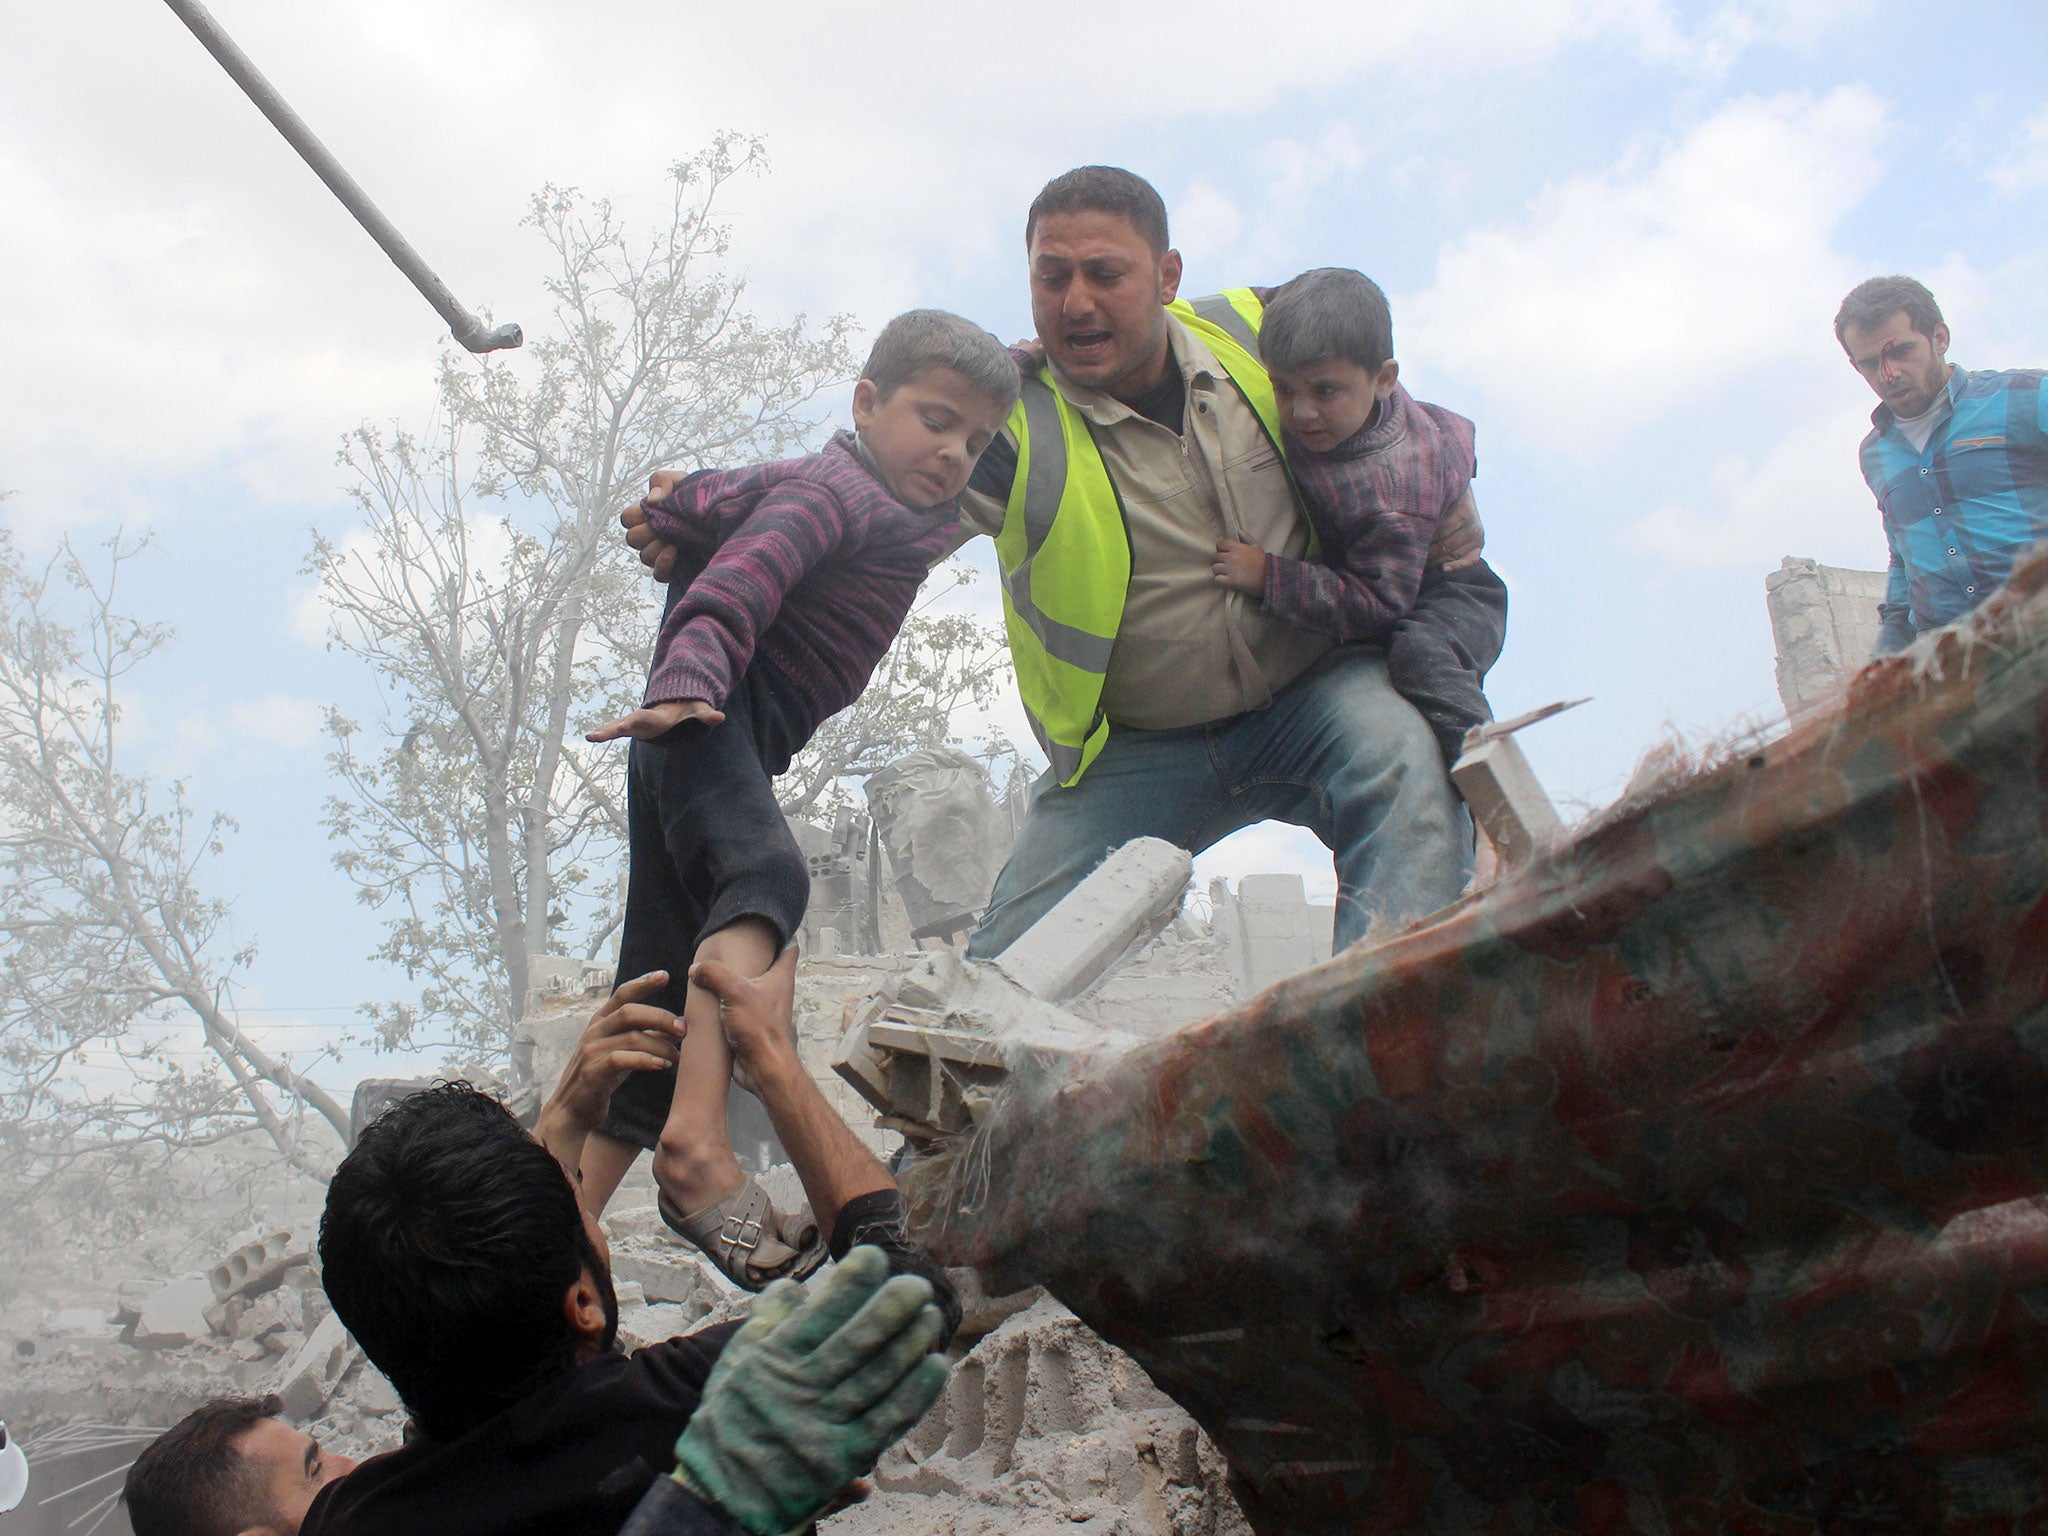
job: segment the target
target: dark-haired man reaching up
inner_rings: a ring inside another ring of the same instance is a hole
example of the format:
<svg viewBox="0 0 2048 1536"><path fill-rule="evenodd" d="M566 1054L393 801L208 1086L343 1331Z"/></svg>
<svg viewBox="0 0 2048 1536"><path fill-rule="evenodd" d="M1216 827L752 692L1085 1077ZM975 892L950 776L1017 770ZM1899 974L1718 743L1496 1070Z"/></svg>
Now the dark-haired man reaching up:
<svg viewBox="0 0 2048 1536"><path fill-rule="evenodd" d="M301 1536L613 1536L685 1444L682 1481L669 1484L662 1528L740 1529L772 1536L819 1508L928 1408L945 1372L931 1357L960 1315L942 1276L902 1235L900 1196L802 1069L788 1026L795 951L753 981L714 963L697 966L692 978L715 996L733 1057L754 1076L831 1239L832 1257L849 1261L804 1304L794 1287L763 1297L761 1324L736 1335L731 1324L620 1354L606 1240L571 1182L579 1149L610 1096L605 1073L655 1067L672 1054L682 1021L635 999L665 978L641 977L601 1010L542 1120L546 1144L525 1132L499 1103L458 1082L406 1099L368 1128L332 1179L319 1239L324 1281L337 1315L403 1398L418 1434L321 1491L303 1523Z"/></svg>

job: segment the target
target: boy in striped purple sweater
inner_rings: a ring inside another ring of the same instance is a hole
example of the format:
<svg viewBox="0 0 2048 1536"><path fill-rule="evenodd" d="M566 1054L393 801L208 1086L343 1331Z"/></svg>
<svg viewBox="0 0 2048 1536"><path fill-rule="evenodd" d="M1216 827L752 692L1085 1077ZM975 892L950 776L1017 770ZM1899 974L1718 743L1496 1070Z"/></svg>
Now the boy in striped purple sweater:
<svg viewBox="0 0 2048 1536"><path fill-rule="evenodd" d="M1387 301L1375 282L1351 269L1323 268L1305 273L1276 290L1257 290L1265 308L1258 342L1282 418L1288 460L1320 547L1314 560L1288 560L1240 538L1219 541L1212 570L1218 583L1259 601L1265 612L1343 643L1384 647L1389 681L1426 718L1448 766L1458 758L1466 730L1492 718L1482 681L1503 648L1509 595L1499 577L1476 555L1456 569L1428 567L1428 554L1442 516L1466 494L1476 470L1473 423L1453 411L1413 399L1399 383Z"/></svg>
<svg viewBox="0 0 2048 1536"><path fill-rule="evenodd" d="M856 699L902 624L929 569L955 542L958 498L980 453L1002 427L1018 395L1016 364L995 337L945 311L914 310L882 330L853 395L853 428L810 457L732 471L699 471L643 503L649 531L679 551L642 707L589 733L592 742L632 737L628 793L630 871L618 976L630 1006L647 1008L644 1031L623 1033L613 1062L623 1071L604 1123L581 1156L585 1207L599 1212L642 1148L655 1151L662 1218L749 1289L815 1269L825 1255L818 1227L803 1213L779 1213L733 1155L724 1117L732 1067L714 996L685 982L694 961L715 959L750 977L766 973L799 927L809 895L809 869L778 807L771 784L824 720ZM687 1029L678 1048L656 1010L682 1015Z"/></svg>

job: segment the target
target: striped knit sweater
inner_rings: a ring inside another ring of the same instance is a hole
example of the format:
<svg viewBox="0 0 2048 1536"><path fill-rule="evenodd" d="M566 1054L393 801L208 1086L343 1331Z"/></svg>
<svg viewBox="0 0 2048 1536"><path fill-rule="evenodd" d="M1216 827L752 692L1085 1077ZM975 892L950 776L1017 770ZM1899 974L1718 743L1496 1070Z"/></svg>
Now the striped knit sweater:
<svg viewBox="0 0 2048 1536"><path fill-rule="evenodd" d="M904 506L865 464L851 435L842 431L816 456L735 470L698 472L681 481L667 497L645 503L651 532L678 549L678 564L650 670L645 703L697 698L721 708L737 680L750 665L765 664L787 681L814 728L857 698L899 630L930 567L951 546L959 516L952 502L922 513Z"/></svg>
<svg viewBox="0 0 2048 1536"><path fill-rule="evenodd" d="M1465 491L1476 471L1473 423L1456 413L1414 399L1398 384L1371 423L1327 452L1314 453L1289 437L1287 456L1321 547L1317 561L1292 560L1268 553L1263 610L1303 628L1330 635L1343 643L1383 643L1415 604L1426 572L1428 552L1443 514Z"/></svg>

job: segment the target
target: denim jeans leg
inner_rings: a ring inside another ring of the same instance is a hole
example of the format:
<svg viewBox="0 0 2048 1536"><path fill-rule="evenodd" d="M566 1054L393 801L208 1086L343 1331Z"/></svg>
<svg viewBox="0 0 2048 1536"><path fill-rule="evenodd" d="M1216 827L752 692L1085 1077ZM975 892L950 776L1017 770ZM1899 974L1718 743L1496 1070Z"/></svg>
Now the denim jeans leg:
<svg viewBox="0 0 2048 1536"><path fill-rule="evenodd" d="M970 958L987 959L1004 951L1101 863L1108 853L1137 837L1154 836L1187 847L1194 830L1219 799L1221 790L1200 728L1180 731L1113 730L1104 749L1077 784L1062 788L1048 771L1035 785L1029 810L967 951Z"/></svg>
<svg viewBox="0 0 2048 1536"><path fill-rule="evenodd" d="M1211 743L1229 800L1193 840L1197 850L1243 826L1270 819L1290 821L1314 832L1333 853L1338 889L1333 944L1340 951L1361 939L1376 917L1397 925L1432 913L1455 900L1470 875L1472 853L1469 823L1426 721L1389 683L1384 655L1374 648L1342 647L1276 695L1272 706L1211 728Z"/></svg>

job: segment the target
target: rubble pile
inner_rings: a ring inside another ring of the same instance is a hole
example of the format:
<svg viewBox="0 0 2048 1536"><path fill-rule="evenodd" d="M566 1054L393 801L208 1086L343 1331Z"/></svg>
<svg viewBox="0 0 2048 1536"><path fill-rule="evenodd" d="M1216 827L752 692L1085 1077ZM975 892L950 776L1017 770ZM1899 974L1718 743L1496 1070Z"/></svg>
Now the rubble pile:
<svg viewBox="0 0 2048 1536"><path fill-rule="evenodd" d="M10 1419L28 1425L83 1421L165 1425L216 1396L278 1394L289 1419L308 1426L332 1449L358 1457L396 1446L403 1418L397 1392L363 1357L328 1305L310 1245L285 1229L251 1233L208 1270L170 1278L138 1278L120 1284L112 1310L78 1307L46 1313L13 1340L6 1395Z"/></svg>
<svg viewBox="0 0 2048 1536"><path fill-rule="evenodd" d="M961 1358L938 1405L880 1464L871 1478L877 1490L868 1500L822 1524L826 1536L1050 1536L1054 1533L1097 1532L1112 1536L1233 1536L1250 1531L1227 1487L1223 1458L1190 1417L1155 1387L1134 1361L1098 1337L1057 1301L1037 1290L970 1309L963 1336L971 1335L977 1317L1015 1308Z"/></svg>

